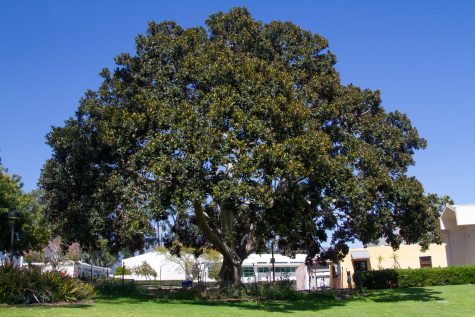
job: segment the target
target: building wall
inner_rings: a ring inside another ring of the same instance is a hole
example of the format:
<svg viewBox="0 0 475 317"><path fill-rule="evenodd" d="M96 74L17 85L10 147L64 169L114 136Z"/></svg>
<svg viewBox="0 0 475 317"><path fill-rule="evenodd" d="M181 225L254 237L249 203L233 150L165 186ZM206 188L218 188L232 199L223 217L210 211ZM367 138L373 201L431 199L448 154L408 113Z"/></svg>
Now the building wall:
<svg viewBox="0 0 475 317"><path fill-rule="evenodd" d="M466 242L466 246L467 256L468 260L467 265L475 264L475 225L472 225L468 226L464 226L464 230Z"/></svg>
<svg viewBox="0 0 475 317"><path fill-rule="evenodd" d="M122 261L126 268L130 269L134 267L139 266L145 261L157 272L157 280L160 280L160 274L161 272L161 280L185 280L186 276L184 270L177 264L171 261L167 260L165 255L158 252L150 252L144 254L129 258L125 259ZM128 278L138 279L136 280L146 279L142 276L132 275Z"/></svg>
<svg viewBox="0 0 475 317"><path fill-rule="evenodd" d="M304 265L306 264L302 264L298 266L296 270L296 289L299 290L305 290L309 289L308 283L309 285L308 277L307 266Z"/></svg>
<svg viewBox="0 0 475 317"><path fill-rule="evenodd" d="M447 230L443 231L446 242L448 246L447 251L447 257L448 265L452 266L455 265L466 265L475 264L475 225L469 225L465 226L453 226L451 227L447 226Z"/></svg>
<svg viewBox="0 0 475 317"><path fill-rule="evenodd" d="M352 251L367 251L370 257L368 260L368 270L384 269L397 267L402 268L420 268L420 257L431 256L432 267L447 267L446 243L440 244L442 245L431 244L428 250L424 252L421 251L421 247L415 244L407 245L401 245L399 249L395 251L389 246L379 246L364 248L352 249L340 264L339 278L340 284L344 288L348 288L347 277L347 272L350 272L351 279L353 279L354 268L352 256L351 257ZM396 254L396 263L392 254ZM377 260L379 256L383 257L381 261ZM354 286L353 280L351 285Z"/></svg>

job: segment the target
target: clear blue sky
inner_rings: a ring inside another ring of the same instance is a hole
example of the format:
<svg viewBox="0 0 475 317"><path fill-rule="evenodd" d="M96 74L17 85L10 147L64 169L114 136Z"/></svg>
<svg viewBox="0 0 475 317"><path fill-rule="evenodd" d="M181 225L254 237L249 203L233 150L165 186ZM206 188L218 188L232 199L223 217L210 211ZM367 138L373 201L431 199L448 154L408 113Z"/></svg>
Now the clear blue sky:
<svg viewBox="0 0 475 317"><path fill-rule="evenodd" d="M102 67L113 67L113 57L124 51L133 52L134 36L145 31L147 21L174 20L185 27L203 24L209 14L236 6L247 6L256 19L266 22L273 20L288 20L328 38L331 49L338 57L337 67L344 83L352 83L361 87L382 90L383 105L389 110L397 109L408 114L419 131L428 141L428 149L416 154L416 166L409 171L422 181L427 192L450 195L457 203L475 203L475 1L234 1L15 1L11 0L0 3L0 156L4 164L12 172L22 176L25 190L35 189L43 163L50 155L50 149L45 143L45 136L52 126L61 125L76 110L78 101L86 89L96 89L100 82L98 73Z"/></svg>

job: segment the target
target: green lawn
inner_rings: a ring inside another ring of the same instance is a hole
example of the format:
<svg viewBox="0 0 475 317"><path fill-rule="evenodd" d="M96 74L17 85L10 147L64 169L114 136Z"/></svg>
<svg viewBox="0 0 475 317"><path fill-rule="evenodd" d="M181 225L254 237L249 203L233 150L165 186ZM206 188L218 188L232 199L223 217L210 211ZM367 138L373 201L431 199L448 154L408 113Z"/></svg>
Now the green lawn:
<svg viewBox="0 0 475 317"><path fill-rule="evenodd" d="M252 302L234 303L197 302L180 300L171 300L147 301L125 298L111 300L97 299L94 303L74 305L63 307L0 307L0 316L111 316L115 317L124 316L140 317L145 316L189 317L216 316L293 316L392 316L475 316L475 285L459 285L419 288L397 289L378 291L372 291L368 297L360 297L349 300L333 300L323 299L289 302L282 302L256 303Z"/></svg>

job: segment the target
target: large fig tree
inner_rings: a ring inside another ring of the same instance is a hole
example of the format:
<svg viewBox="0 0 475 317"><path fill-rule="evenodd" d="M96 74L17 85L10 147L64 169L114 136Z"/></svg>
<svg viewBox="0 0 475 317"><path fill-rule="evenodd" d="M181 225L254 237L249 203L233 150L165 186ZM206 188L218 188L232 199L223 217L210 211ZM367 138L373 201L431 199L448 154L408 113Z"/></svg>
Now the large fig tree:
<svg viewBox="0 0 475 317"><path fill-rule="evenodd" d="M411 243L419 242L424 247L440 239L436 232L437 214L435 195L425 195L420 181L407 175L407 168L414 164L414 151L427 146L406 115L399 112L387 112L382 106L379 92L342 84L335 68L336 58L329 50L327 39L287 22L275 21L267 24L254 20L246 9L236 8L228 12L212 14L206 21L207 27L182 28L174 22L150 23L146 34L136 37L136 51L134 55L124 53L116 57L117 68L113 71L105 69L100 73L104 80L98 91L87 91L75 115L62 127L53 128L47 139L54 152L44 167L40 183L45 192L47 214L62 237L93 247L95 239L107 239L115 250L140 248L150 231L151 221L164 220L171 222L171 237L186 245L209 245L223 255L221 278L226 284L239 282L241 262L251 253L262 250L269 239L277 238L279 251L289 254L297 250L322 259L339 259L348 252L348 243L357 239L366 244L384 237L394 248L404 241ZM322 249L323 242L332 246Z"/></svg>

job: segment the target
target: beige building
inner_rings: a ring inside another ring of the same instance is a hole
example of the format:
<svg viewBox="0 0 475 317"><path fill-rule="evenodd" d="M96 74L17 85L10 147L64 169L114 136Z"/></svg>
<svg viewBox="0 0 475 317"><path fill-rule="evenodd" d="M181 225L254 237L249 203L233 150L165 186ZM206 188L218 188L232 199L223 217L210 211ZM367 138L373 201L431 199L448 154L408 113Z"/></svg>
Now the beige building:
<svg viewBox="0 0 475 317"><path fill-rule="evenodd" d="M440 232L445 240L441 245L431 244L428 250L422 252L420 246L416 244L408 245L401 245L399 249L395 251L389 246L385 245L355 249L351 249L346 257L339 263L334 265L330 271L331 275L332 287L337 288L345 288L349 287L348 280L349 275L353 280L353 272L360 270L374 270L392 268L410 268L443 267L459 265L471 265L475 264L475 204L468 205L446 205L440 217Z"/></svg>
<svg viewBox="0 0 475 317"><path fill-rule="evenodd" d="M351 249L343 261L336 265L332 272L333 287L338 288L348 288L348 274L353 280L353 272L358 271L373 270L393 268L412 268L435 267L444 267L448 266L446 254L446 243L440 245L432 244L426 252L421 251L421 247L417 244L405 245L401 245L398 250L394 250L389 246L376 246L364 248ZM355 287L353 281L351 286Z"/></svg>
<svg viewBox="0 0 475 317"><path fill-rule="evenodd" d="M448 247L446 257L449 266L458 265L466 265L475 264L475 204L469 205L447 205L444 210L440 218L440 227L446 243Z"/></svg>

